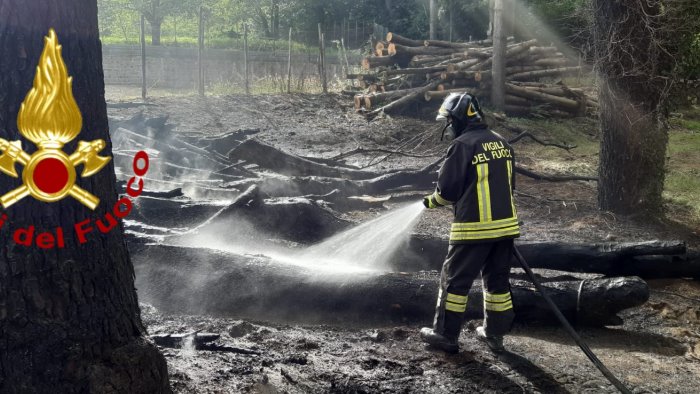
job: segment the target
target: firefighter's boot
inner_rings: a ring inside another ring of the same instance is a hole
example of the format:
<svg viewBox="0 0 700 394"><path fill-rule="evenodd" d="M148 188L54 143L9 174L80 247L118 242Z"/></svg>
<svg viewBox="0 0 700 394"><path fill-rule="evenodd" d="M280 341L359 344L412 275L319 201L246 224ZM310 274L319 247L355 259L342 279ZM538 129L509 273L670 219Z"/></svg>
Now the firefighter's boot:
<svg viewBox="0 0 700 394"><path fill-rule="evenodd" d="M501 353L505 351L503 344L503 336L491 336L487 335L483 326L476 327L477 338L488 346L492 352L497 353Z"/></svg>
<svg viewBox="0 0 700 394"><path fill-rule="evenodd" d="M457 338L452 339L438 333L434 329L427 327L423 327L420 331L420 335L422 340L426 343L436 348L449 353L458 353L459 349L459 346Z"/></svg>

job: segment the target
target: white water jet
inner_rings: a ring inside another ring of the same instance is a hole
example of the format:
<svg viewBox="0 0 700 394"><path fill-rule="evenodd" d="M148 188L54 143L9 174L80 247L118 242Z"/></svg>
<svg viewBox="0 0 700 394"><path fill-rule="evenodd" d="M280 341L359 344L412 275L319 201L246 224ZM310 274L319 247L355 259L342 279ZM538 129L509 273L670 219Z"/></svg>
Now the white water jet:
<svg viewBox="0 0 700 394"><path fill-rule="evenodd" d="M356 266L376 270L389 270L388 262L390 258L400 247L405 246L411 231L416 224L423 210L422 202L416 202L390 212L335 235L319 244L313 245L297 254L293 257L313 265L337 265Z"/></svg>
<svg viewBox="0 0 700 394"><path fill-rule="evenodd" d="M423 210L422 202L416 202L383 214L378 217L341 232L317 244L301 249L287 248L281 245L273 245L261 239L259 243L252 240L240 242L230 239L236 236L225 226L212 224L211 219L197 227L196 231L187 232L188 237L180 237L169 240L177 245L210 248L239 254L264 255L276 261L330 273L353 273L387 271L392 270L388 264L390 257L401 247L405 247L411 231L417 222ZM254 224L240 223L235 231L255 234Z"/></svg>

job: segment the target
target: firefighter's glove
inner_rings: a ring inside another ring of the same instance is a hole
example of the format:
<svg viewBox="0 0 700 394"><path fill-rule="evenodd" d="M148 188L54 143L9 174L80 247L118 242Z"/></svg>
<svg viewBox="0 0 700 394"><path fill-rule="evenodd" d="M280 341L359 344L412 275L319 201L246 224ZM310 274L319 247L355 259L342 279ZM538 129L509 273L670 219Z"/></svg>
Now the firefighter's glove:
<svg viewBox="0 0 700 394"><path fill-rule="evenodd" d="M433 209L431 208L436 208L439 206L435 201L432 194L431 195L425 196L423 200L423 204L426 208Z"/></svg>

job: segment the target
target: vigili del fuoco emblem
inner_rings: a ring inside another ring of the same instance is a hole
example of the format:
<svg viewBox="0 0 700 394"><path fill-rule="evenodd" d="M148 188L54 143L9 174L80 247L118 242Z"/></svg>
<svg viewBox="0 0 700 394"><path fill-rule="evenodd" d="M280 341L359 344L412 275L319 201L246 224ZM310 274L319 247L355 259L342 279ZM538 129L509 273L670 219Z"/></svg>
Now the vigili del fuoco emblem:
<svg viewBox="0 0 700 394"><path fill-rule="evenodd" d="M22 172L22 185L0 197L0 202L5 209L29 195L42 202L56 202L70 195L92 210L99 204L99 198L75 184L77 166L83 164L82 177L88 177L98 172L109 162L110 158L98 155L105 146L105 140L99 139L88 142L79 140L77 150L69 156L61 149L64 145L77 137L82 127L82 116L72 93L72 77L68 76L67 68L63 60L55 31L50 28L37 68L32 88L21 105L17 121L18 128L21 134L36 145L38 150L31 155L22 150L21 140L11 141L0 138L0 171L15 178L19 176L14 165L19 162L24 168Z"/></svg>

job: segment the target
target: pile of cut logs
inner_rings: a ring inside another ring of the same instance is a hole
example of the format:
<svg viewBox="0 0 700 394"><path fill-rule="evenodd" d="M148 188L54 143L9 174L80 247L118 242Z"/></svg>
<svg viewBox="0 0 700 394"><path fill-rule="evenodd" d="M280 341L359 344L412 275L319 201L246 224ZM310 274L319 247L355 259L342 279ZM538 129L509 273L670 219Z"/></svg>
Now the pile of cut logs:
<svg viewBox="0 0 700 394"><path fill-rule="evenodd" d="M450 93L467 91L487 99L490 95L493 51L490 40L459 43L433 40L417 41L389 32L385 41L376 42L373 55L365 57L362 61L362 73L348 74L346 78L356 80L354 103L356 110L370 115L401 110L420 100L442 99ZM539 46L536 39L516 43L510 39L506 51L506 113L512 115L523 115L534 114L565 117L582 116L594 111L597 104L595 99L586 96L585 90L565 86L559 79L564 76L581 75L581 66L573 64L554 46Z"/></svg>

